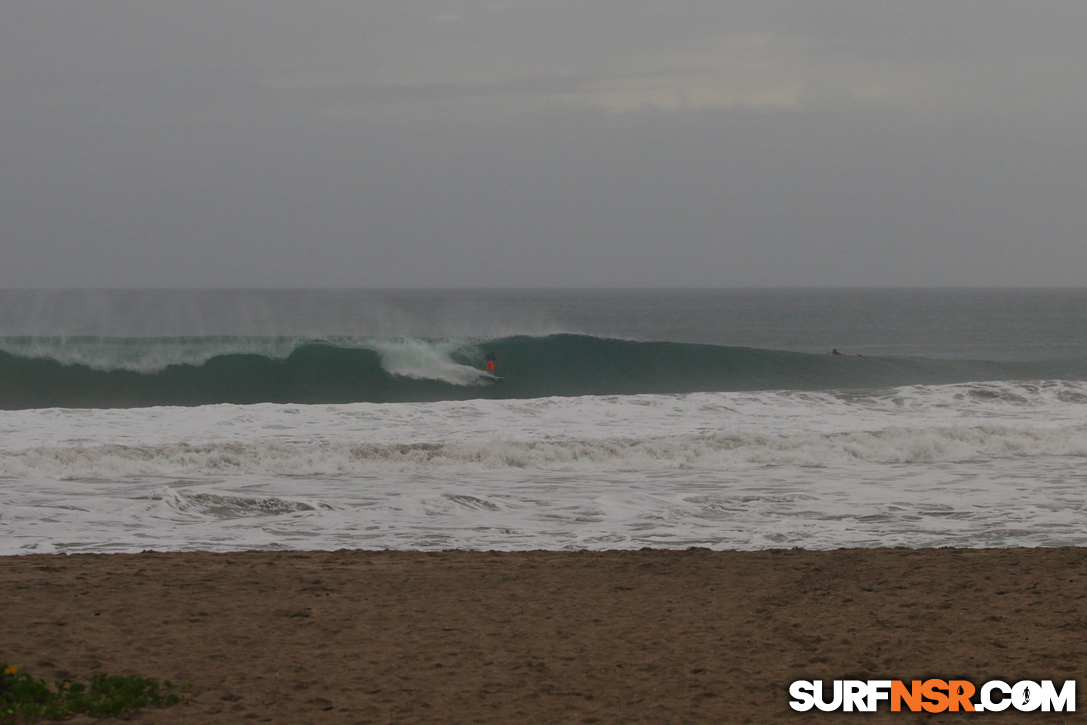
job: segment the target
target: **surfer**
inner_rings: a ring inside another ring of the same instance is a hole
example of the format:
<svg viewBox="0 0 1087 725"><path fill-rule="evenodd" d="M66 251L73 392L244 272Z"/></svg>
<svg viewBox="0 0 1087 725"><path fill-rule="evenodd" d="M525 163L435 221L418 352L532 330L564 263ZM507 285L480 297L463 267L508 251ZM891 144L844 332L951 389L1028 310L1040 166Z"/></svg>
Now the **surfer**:
<svg viewBox="0 0 1087 725"><path fill-rule="evenodd" d="M485 363L486 371L493 375L495 372L496 362L497 360L495 352L489 352L485 358Z"/></svg>
<svg viewBox="0 0 1087 725"><path fill-rule="evenodd" d="M829 354L834 355L843 355L836 349L832 349L831 353Z"/></svg>

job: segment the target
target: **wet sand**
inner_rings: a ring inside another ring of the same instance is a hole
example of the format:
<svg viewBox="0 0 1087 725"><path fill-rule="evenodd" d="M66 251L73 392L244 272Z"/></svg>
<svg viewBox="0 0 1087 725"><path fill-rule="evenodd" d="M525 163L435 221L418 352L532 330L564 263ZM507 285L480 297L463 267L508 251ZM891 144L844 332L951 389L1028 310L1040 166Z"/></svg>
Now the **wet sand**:
<svg viewBox="0 0 1087 725"><path fill-rule="evenodd" d="M165 553L0 557L0 663L15 664L41 677L86 679L92 673L134 674L192 684L188 705L141 711L131 721L146 723L658 723L883 722L1080 722L1082 714L920 714L880 712L873 715L793 713L787 687L795 679L966 679L971 680L1076 679L1087 663L1087 548L712 552L708 550L608 552L333 552Z"/></svg>

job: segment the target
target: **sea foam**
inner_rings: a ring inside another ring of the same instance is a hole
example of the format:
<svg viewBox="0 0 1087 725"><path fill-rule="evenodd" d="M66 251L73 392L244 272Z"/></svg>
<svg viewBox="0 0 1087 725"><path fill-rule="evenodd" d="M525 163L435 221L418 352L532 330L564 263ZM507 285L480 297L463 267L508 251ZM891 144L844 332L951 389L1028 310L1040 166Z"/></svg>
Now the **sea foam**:
<svg viewBox="0 0 1087 725"><path fill-rule="evenodd" d="M1035 381L828 391L778 391L338 405L274 405L0 411L0 553L265 548L597 548L706 546L724 548L875 546L935 546L1086 545L1087 383Z"/></svg>

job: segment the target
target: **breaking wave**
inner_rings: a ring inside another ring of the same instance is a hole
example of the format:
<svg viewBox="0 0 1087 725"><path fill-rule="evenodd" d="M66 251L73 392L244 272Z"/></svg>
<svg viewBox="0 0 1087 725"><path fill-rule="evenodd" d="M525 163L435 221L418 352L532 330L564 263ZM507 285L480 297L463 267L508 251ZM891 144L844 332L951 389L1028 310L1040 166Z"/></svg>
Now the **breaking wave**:
<svg viewBox="0 0 1087 725"><path fill-rule="evenodd" d="M0 338L0 408L192 406L205 404L401 402L595 395L864 388L993 380L1087 379L1087 360L1036 362L993 362L894 357L850 357L698 344L632 341L568 334L520 336L484 340L236 338ZM498 357L498 380L483 370L483 356L492 350Z"/></svg>

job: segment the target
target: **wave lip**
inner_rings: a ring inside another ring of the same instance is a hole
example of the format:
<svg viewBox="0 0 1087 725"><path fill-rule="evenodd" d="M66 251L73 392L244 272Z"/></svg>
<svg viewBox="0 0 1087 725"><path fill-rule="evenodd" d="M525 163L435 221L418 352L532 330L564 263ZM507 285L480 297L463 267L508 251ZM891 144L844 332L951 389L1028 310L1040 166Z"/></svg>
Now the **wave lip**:
<svg viewBox="0 0 1087 725"><path fill-rule="evenodd" d="M486 398L535 398L560 396L658 394L768 390L819 390L873 388L995 380L1087 380L1087 361L1007 362L850 357L682 343L642 342L558 333L542 337L519 336L487 340L352 339L306 340L291 338L46 339L12 338L0 340L0 409L57 407L98 408L276 403L416 402ZM499 382L482 370L485 351L497 352Z"/></svg>

